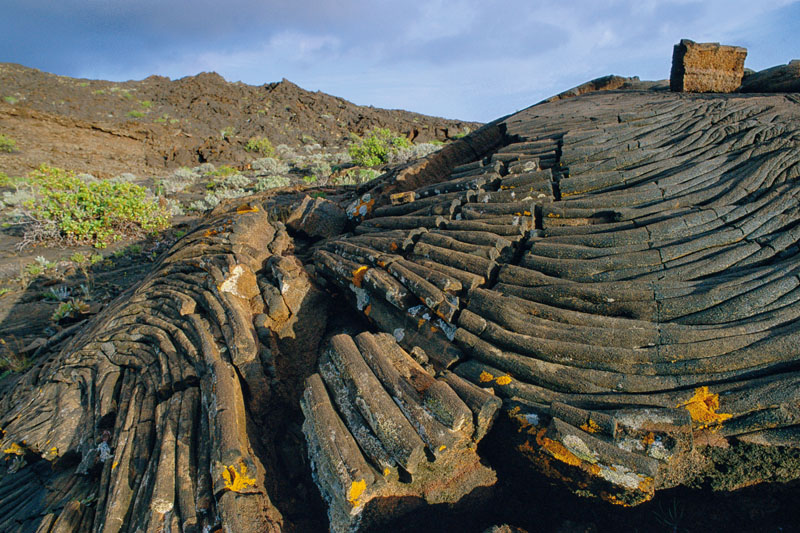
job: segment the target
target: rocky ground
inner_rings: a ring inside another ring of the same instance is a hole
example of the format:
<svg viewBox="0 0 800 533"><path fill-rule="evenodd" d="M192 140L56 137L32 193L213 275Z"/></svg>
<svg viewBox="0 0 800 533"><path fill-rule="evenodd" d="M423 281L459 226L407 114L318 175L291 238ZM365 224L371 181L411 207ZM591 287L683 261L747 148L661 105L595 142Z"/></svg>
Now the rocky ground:
<svg viewBox="0 0 800 533"><path fill-rule="evenodd" d="M349 128L298 129L288 138L239 109L255 95L288 91L307 99L309 127L330 109L347 103L325 95L308 95L287 82L262 88L224 83L212 74L171 82L151 77L128 85L53 77L8 65L9 78L38 80L25 94L20 80L0 112L4 134L19 141L0 170L16 177L44 162L94 175L80 179L130 181L144 186L175 221L164 233L113 243L108 248L35 246L16 252L25 231L14 214L25 209L26 187L8 181L3 190L4 281L0 284L2 437L11 442L0 481L0 523L87 530L120 522L133 530L224 525L235 530L325 531L327 506L346 525L368 499L386 515L424 500L432 504L401 518L389 530L480 531L505 521L528 531L792 531L799 522L795 482L750 485L757 481L795 479L796 450L785 446L784 432L796 429L791 368L775 366L774 387L760 385L729 356L704 373L653 364L645 355L662 348L692 361L704 328L692 328L708 304L721 312L708 314L699 325L720 330L720 342L703 346L725 354L755 348L745 354L767 365L791 356L793 328L784 315L796 309L796 101L684 97L664 93L664 85L608 78L606 89L633 89L586 98L601 82L572 91L582 99L532 108L443 147L438 143L476 126L387 111L410 122L381 122L378 110L357 111L416 143L391 153L392 164L377 169L355 167L346 150ZM381 413L398 410L419 423L399 434L371 420L369 430L346 396L354 390ZM750 306L780 323L781 330L726 330ZM53 159L27 134L38 120L64 132ZM514 313L544 310L540 334L560 340L547 346L526 342L527 323ZM751 275L758 299L740 299L725 278L729 266ZM414 403L427 394L455 401L434 410L454 431L444 430ZM647 435L632 425L625 406L647 418L656 406L677 420L655 419ZM94 153L83 160L58 159L83 147L68 131L83 130L95 139ZM541 382L520 361L557 360L563 367ZM595 348L644 358L641 372L627 372L627 361L597 356ZM272 158L244 149L252 137L269 137L277 146ZM293 123L285 104L271 116L267 99L258 100L254 115ZM483 408L504 399L503 410L489 434ZM473 423L457 422L459 396L476 416ZM201 86L203 96L170 96L169 88ZM184 140L164 151L165 129L174 126ZM697 401L694 386L732 387ZM697 296L663 307L664 293ZM640 504L630 509L574 495ZM89 166L99 153L123 158ZM383 445L394 457L378 472ZM344 212L368 214L365 221L345 220ZM66 87L58 100L42 87ZM764 197L747 189L761 179ZM499 480L489 496L476 490ZM610 385L610 373L631 378ZM425 162L405 163L440 150Z"/></svg>
<svg viewBox="0 0 800 533"><path fill-rule="evenodd" d="M380 175L381 168L358 168L346 151L354 136L362 136L379 127L410 140L411 146L390 156L394 165L438 150L443 143L472 131L480 124L427 116L409 112L360 106L327 94L307 91L287 80L258 86L228 82L213 72L176 80L155 76L140 81L116 82L68 78L5 62L0 65L0 134L13 141L13 150L0 150L0 173L19 178L44 164L81 173L89 179L115 179L147 187L150 195L166 206L173 216L171 229L144 241L123 240L102 251L86 246L21 246L24 229L18 224L20 207L32 194L23 186L0 182L0 316L4 317L1 337L7 346L27 347L45 332L62 328L49 319L61 304L77 295L89 303L92 314L122 289L140 278L156 255L206 211L225 199L279 187L305 187L332 184L353 186ZM275 151L269 155L246 149L250 138L267 138ZM8 320L9 309L24 304L24 313L16 320Z"/></svg>

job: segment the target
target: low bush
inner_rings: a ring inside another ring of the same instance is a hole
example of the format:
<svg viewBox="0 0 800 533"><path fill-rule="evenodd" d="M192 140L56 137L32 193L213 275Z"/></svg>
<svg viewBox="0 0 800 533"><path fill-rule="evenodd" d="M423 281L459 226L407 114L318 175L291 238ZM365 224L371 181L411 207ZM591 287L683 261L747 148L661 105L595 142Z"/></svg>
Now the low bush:
<svg viewBox="0 0 800 533"><path fill-rule="evenodd" d="M33 195L32 199L24 203L26 224L25 243L47 240L55 240L71 244L90 244L102 249L110 243L127 236L137 236L162 230L169 226L169 214L155 202L147 199L146 188L127 182L113 182L109 180L86 182L78 178L73 172L43 165L39 169L30 173L27 182Z"/></svg>
<svg viewBox="0 0 800 533"><path fill-rule="evenodd" d="M245 146L245 151L257 153L265 157L271 157L275 151L270 141L264 137L251 137Z"/></svg>
<svg viewBox="0 0 800 533"><path fill-rule="evenodd" d="M358 138L356 135L354 142L348 147L348 151L353 163L360 166L373 167L388 163L390 159L391 154L402 148L408 148L412 145L406 137L392 134L390 130L385 128L379 128L372 131L364 138Z"/></svg>
<svg viewBox="0 0 800 533"><path fill-rule="evenodd" d="M285 187L290 184L290 178L286 176L272 175L271 176L259 177L253 189L258 192L274 188Z"/></svg>
<svg viewBox="0 0 800 533"><path fill-rule="evenodd" d="M16 141L4 134L0 134L0 152L5 152L10 153L16 151Z"/></svg>
<svg viewBox="0 0 800 533"><path fill-rule="evenodd" d="M334 180L335 185L359 185L377 178L381 173L373 169L353 169L348 171Z"/></svg>
<svg viewBox="0 0 800 533"><path fill-rule="evenodd" d="M141 118L145 116L145 113L137 110L132 110L127 113L127 116L131 118Z"/></svg>

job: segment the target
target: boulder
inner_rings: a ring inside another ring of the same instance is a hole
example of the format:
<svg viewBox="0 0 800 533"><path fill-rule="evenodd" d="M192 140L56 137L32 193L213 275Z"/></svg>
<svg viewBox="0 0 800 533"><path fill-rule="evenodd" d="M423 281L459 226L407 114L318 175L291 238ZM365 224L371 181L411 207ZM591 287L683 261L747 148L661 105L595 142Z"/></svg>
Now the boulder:
<svg viewBox="0 0 800 533"><path fill-rule="evenodd" d="M721 45L717 43L696 43L687 39L683 39L674 47L670 80L670 87L673 92L707 92L728 93L733 92L739 88L743 77L744 62L748 51L741 47Z"/></svg>
<svg viewBox="0 0 800 533"><path fill-rule="evenodd" d="M794 60L785 65L781 65L769 68L752 74L744 78L740 88L740 92L749 93L800 92L800 60Z"/></svg>

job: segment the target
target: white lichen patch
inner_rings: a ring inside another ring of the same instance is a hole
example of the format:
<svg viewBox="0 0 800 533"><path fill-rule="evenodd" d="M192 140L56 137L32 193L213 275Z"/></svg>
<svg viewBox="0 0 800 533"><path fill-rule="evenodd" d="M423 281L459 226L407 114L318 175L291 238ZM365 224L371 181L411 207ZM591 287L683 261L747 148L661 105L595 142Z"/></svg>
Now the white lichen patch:
<svg viewBox="0 0 800 533"><path fill-rule="evenodd" d="M634 430L639 430L646 426L658 424L674 424L673 418L665 414L658 413L648 409L632 413L617 413L616 417L619 423Z"/></svg>
<svg viewBox="0 0 800 533"><path fill-rule="evenodd" d="M245 297L238 292L238 285L240 277L244 274L244 270L241 265L236 265L231 271L230 275L229 275L218 288L222 292L230 293L236 296Z"/></svg>
<svg viewBox="0 0 800 533"><path fill-rule="evenodd" d="M350 286L351 291L355 294L356 298L356 303L358 311L363 311L368 305L370 300L368 292L365 289L358 287L351 283Z"/></svg>
<svg viewBox="0 0 800 533"><path fill-rule="evenodd" d="M579 458L588 462L593 463L597 463L597 454L591 450L585 442L581 438L576 435L566 435L563 439L562 443L569 451Z"/></svg>
<svg viewBox="0 0 800 533"><path fill-rule="evenodd" d="M645 482L647 478L634 472L622 465L615 465L610 466L600 465L600 476L604 479L615 485L621 486L631 490L637 490L641 483Z"/></svg>
<svg viewBox="0 0 800 533"><path fill-rule="evenodd" d="M398 342L402 341L405 336L405 332L403 328L397 328L393 331L393 335Z"/></svg>
<svg viewBox="0 0 800 533"><path fill-rule="evenodd" d="M657 439L647 447L647 454L651 457L658 460L664 461L669 459L672 455L671 453L660 439Z"/></svg>
<svg viewBox="0 0 800 533"><path fill-rule="evenodd" d="M444 333L448 340L453 341L455 333L457 328L456 326L445 321L439 318L436 322L436 324Z"/></svg>
<svg viewBox="0 0 800 533"><path fill-rule="evenodd" d="M113 458L113 455L110 447L106 441L104 441L99 444L97 448L98 456L100 462L104 463L109 460Z"/></svg>
<svg viewBox="0 0 800 533"><path fill-rule="evenodd" d="M621 440L617 443L617 447L624 450L629 452L640 451L644 451L644 446L640 440L631 438L626 438Z"/></svg>

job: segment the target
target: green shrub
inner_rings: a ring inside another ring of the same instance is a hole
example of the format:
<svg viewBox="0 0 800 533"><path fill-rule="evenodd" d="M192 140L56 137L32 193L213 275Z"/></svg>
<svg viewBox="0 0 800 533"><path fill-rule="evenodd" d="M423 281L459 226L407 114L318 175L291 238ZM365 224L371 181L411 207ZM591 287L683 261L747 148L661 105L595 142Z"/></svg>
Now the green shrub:
<svg viewBox="0 0 800 533"><path fill-rule="evenodd" d="M145 116L145 113L137 110L132 110L127 113L127 116L133 118L141 118Z"/></svg>
<svg viewBox="0 0 800 533"><path fill-rule="evenodd" d="M471 131L469 127L465 127L463 132L458 133L451 136L452 139L460 139L464 137L470 133Z"/></svg>
<svg viewBox="0 0 800 533"><path fill-rule="evenodd" d="M153 102L149 100L144 100L139 102L140 105L145 108L151 108L153 104Z"/></svg>
<svg viewBox="0 0 800 533"><path fill-rule="evenodd" d="M245 146L245 151L257 153L265 157L271 157L274 153L274 149L270 141L264 137L251 137Z"/></svg>
<svg viewBox="0 0 800 533"><path fill-rule="evenodd" d="M357 185L362 184L377 178L381 173L373 169L351 169L341 176L340 176L334 180L336 185Z"/></svg>
<svg viewBox="0 0 800 533"><path fill-rule="evenodd" d="M273 188L286 187L290 185L290 178L286 176L270 175L272 176L259 177L253 189L258 192Z"/></svg>
<svg viewBox="0 0 800 533"><path fill-rule="evenodd" d="M226 165L221 165L220 167L207 174L213 176L222 176L220 177L229 176L238 173L238 170L230 166Z"/></svg>
<svg viewBox="0 0 800 533"><path fill-rule="evenodd" d="M235 130L233 126L228 126L224 128L220 131L220 133L221 139L225 140L226 139L233 136L235 134Z"/></svg>
<svg viewBox="0 0 800 533"><path fill-rule="evenodd" d="M91 244L100 249L125 236L136 236L164 229L169 226L169 215L156 203L146 198L146 188L127 182L113 182L105 179L87 183L79 178L72 172L44 165L29 174L29 183L35 197L24 204L30 221L26 237L27 241L55 239L77 244Z"/></svg>
<svg viewBox="0 0 800 533"><path fill-rule="evenodd" d="M17 103L19 99L13 96L5 96L4 99L5 102L11 105L13 105Z"/></svg>
<svg viewBox="0 0 800 533"><path fill-rule="evenodd" d="M16 151L16 141L6 135L0 134L0 152L5 152L10 153Z"/></svg>
<svg viewBox="0 0 800 533"><path fill-rule="evenodd" d="M401 148L407 148L411 146L410 140L403 136L393 135L388 128L379 128L372 131L363 139L355 137L355 142L351 143L348 148L348 152L352 160L356 165L370 167L379 166L388 162L391 154Z"/></svg>

